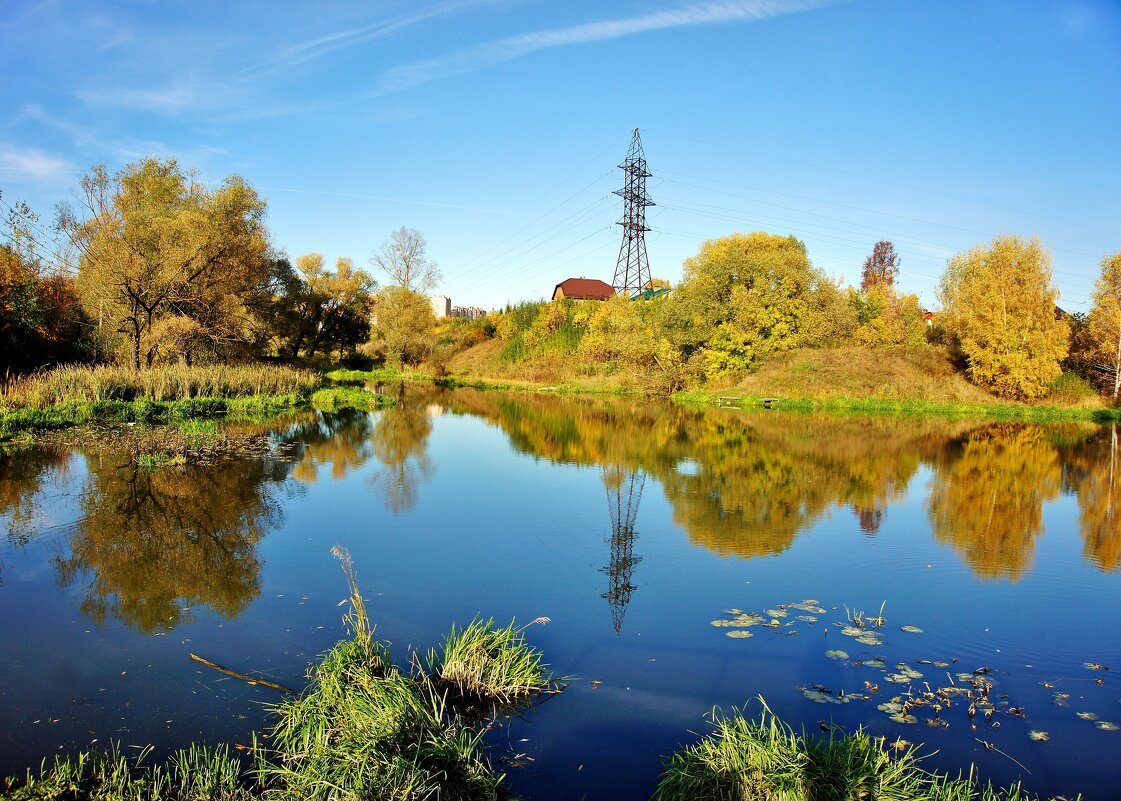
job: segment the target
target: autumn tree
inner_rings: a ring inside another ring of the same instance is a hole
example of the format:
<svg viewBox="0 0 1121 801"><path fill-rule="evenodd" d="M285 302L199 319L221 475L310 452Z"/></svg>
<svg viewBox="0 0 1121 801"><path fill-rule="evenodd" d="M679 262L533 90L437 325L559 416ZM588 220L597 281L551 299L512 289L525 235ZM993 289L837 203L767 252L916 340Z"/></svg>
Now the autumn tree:
<svg viewBox="0 0 1121 801"><path fill-rule="evenodd" d="M427 243L419 231L402 226L391 234L391 236L371 258L371 263L384 271L393 285L420 295L426 295L438 286L442 280L442 275L436 263L427 259L426 254Z"/></svg>
<svg viewBox="0 0 1121 801"><path fill-rule="evenodd" d="M387 362L394 365L419 363L430 350L435 318L430 301L424 296L398 285L389 287L381 292L376 308L376 321L368 348L370 352L383 356Z"/></svg>
<svg viewBox="0 0 1121 801"><path fill-rule="evenodd" d="M865 260L862 272L861 290L866 290L874 286L893 286L899 271L900 256L896 253L893 242L882 240L875 243L872 254Z"/></svg>
<svg viewBox="0 0 1121 801"><path fill-rule="evenodd" d="M735 234L703 243L697 255L685 261L683 280L670 296L664 322L671 336L688 357L698 357L706 374L711 377L752 367L762 354L809 345L829 343L845 325L834 325L836 314L847 314L847 306L836 285L811 266L804 244L796 238L757 232L749 234Z"/></svg>
<svg viewBox="0 0 1121 801"><path fill-rule="evenodd" d="M916 295L899 293L891 284L875 283L860 291L850 290L850 303L855 311L858 324L853 338L857 343L871 348L892 347L919 347L926 343L927 325L924 312Z"/></svg>
<svg viewBox="0 0 1121 801"><path fill-rule="evenodd" d="M1088 319L1088 331L1090 342L1090 367L1094 374L1104 380L1116 404L1121 393L1121 251L1103 258L1101 276L1097 279L1092 296L1093 303Z"/></svg>
<svg viewBox="0 0 1121 801"><path fill-rule="evenodd" d="M81 208L61 207L58 222L80 254L77 288L85 307L106 339L121 344L131 365L138 370L174 353L188 361L203 349L221 356L250 340L246 302L268 273L267 237L263 222L265 204L242 178L231 175L213 192L192 172L184 171L175 160L147 158L111 176L104 165L95 167L81 179Z"/></svg>
<svg viewBox="0 0 1121 801"><path fill-rule="evenodd" d="M1053 288L1051 258L1037 238L1027 240L1014 236L997 236L989 246L978 246L951 259L941 281L939 295L943 308L943 325L951 341L965 361L970 379L1004 397L1030 399L1045 395L1050 384L1061 375L1060 362L1068 351L1069 328L1066 322L1056 319L1055 305L1057 290Z"/></svg>
<svg viewBox="0 0 1121 801"><path fill-rule="evenodd" d="M378 285L365 270L355 268L352 259L344 257L337 258L334 272L326 268L322 254L310 253L299 257L293 270L283 277L282 320L279 325L284 343L279 350L290 359L298 358L301 353L308 357L334 350L352 350L369 338L372 306L371 294Z"/></svg>
<svg viewBox="0 0 1121 801"><path fill-rule="evenodd" d="M67 362L83 361L89 359L88 321L81 309L72 278L63 271L62 265L49 263L41 250L37 236L43 236L38 217L25 202L16 201L9 208L0 245L0 372L11 371L22 372L46 365Z"/></svg>

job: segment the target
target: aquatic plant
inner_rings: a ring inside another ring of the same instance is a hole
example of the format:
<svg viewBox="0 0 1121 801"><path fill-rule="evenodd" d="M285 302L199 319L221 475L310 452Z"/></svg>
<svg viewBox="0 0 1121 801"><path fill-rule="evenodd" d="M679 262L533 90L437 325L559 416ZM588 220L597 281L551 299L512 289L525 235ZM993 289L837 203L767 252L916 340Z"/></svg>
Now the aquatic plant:
<svg viewBox="0 0 1121 801"><path fill-rule="evenodd" d="M428 669L433 681L455 690L459 696L482 699L502 704L510 704L550 690L555 686L543 662L541 653L527 644L523 635L524 628L515 628L514 623L496 629L493 619L485 621L477 618L464 628L453 627L439 652L429 652ZM538 618L530 624L548 622L548 618Z"/></svg>
<svg viewBox="0 0 1121 801"><path fill-rule="evenodd" d="M8 801L54 801L59 798L86 801L201 801L250 801L256 797L249 783L241 761L224 745L215 746L193 745L175 752L164 764L146 765L145 760L151 749L145 749L134 759L126 758L115 744L106 750L83 752L71 757L57 756L49 765L45 760L38 773L28 772L23 782L18 785L11 780L0 782L0 797Z"/></svg>
<svg viewBox="0 0 1121 801"><path fill-rule="evenodd" d="M852 801L859 798L888 801L1035 801L1018 783L1004 790L976 781L972 769L967 776L951 777L921 769L919 756L909 742L870 736L863 728L845 736L829 726L829 733L817 739L798 733L778 719L761 698L762 711L757 721L750 720L735 708L728 717L714 710L711 718L714 730L695 744L684 747L667 761L652 801Z"/></svg>

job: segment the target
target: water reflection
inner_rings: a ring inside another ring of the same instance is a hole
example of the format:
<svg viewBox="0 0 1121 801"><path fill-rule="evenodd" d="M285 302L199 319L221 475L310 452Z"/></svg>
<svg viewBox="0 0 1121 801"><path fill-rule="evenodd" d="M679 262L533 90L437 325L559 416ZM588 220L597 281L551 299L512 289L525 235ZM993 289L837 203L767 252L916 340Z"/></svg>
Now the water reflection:
<svg viewBox="0 0 1121 801"><path fill-rule="evenodd" d="M623 619L632 594L636 587L631 579L634 566L642 559L634 555L633 548L636 535L635 527L638 510L646 480L646 474L642 471L630 471L614 466L603 466L602 476L607 496L611 526L611 533L609 538L610 564L603 570L609 577L609 590L601 596L608 601L611 608L613 627L616 633L621 633Z"/></svg>
<svg viewBox="0 0 1121 801"><path fill-rule="evenodd" d="M282 509L274 496L275 482L283 477L285 466L267 459L229 459L206 465L194 464L151 471L139 468L130 452L87 456L88 478L79 501L83 514L69 540L69 554L54 559L61 585L83 587L82 612L100 624L111 617L146 633L169 630L190 619L190 607L204 605L228 617L234 617L259 595L260 562L256 546L264 535L279 524Z"/></svg>
<svg viewBox="0 0 1121 801"><path fill-rule="evenodd" d="M634 591L636 511L649 482L661 486L674 520L692 542L724 557L748 558L780 553L826 515L851 512L851 530L874 535L890 529L893 509L921 478L930 480L924 504L933 537L951 548L981 579L1015 581L1028 574L1044 524L1044 506L1065 494L1076 500L1085 559L1101 571L1121 570L1121 458L1118 429L1081 425L981 424L957 421L757 414L695 409L630 399L608 401L399 386L397 406L379 413L306 414L269 425L237 424L272 436L286 458L242 457L152 471L140 470L128 449L23 448L0 451L0 514L9 547L21 547L46 526L48 502L69 482L80 482L80 519L69 529L67 546L54 562L61 583L81 589L81 609L94 620L116 619L146 632L169 629L190 618L190 607L206 606L228 616L238 615L260 592L258 542L281 522L283 495L323 480L359 479L377 492L386 510L402 515L417 507L421 488L436 469L427 449L435 418L444 411L480 416L501 428L515 451L557 462L598 467L607 497L611 527L606 593L615 630L619 631Z"/></svg>
<svg viewBox="0 0 1121 801"><path fill-rule="evenodd" d="M674 520L693 542L723 556L749 558L783 552L805 531L834 510L851 509L860 532L877 534L924 466L933 475L926 507L934 536L954 549L979 578L1016 581L1030 571L1036 540L1044 532L1042 507L1065 492L1077 495L1085 554L1101 570L1116 570L1121 564L1117 431L1090 425L991 424L961 421L788 415L776 412L745 414L627 401L606 402L534 396L516 398L461 389L441 401L460 412L483 416L502 426L515 450L559 462L601 466L606 471L641 471L660 484L673 510Z"/></svg>
<svg viewBox="0 0 1121 801"><path fill-rule="evenodd" d="M1044 532L1042 513L1044 502L1056 499L1060 494L1062 470L1059 453L1043 427L1010 424L986 427L972 432L945 449L935 465L935 474L927 506L934 536L957 550L980 577L1019 579L1030 567L1036 538Z"/></svg>

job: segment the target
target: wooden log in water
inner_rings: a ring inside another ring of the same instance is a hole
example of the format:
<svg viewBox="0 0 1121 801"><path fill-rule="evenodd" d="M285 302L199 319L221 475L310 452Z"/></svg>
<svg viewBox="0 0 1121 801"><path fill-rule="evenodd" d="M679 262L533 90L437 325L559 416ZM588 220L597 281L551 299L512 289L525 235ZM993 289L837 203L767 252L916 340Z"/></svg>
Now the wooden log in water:
<svg viewBox="0 0 1121 801"><path fill-rule="evenodd" d="M296 695L296 691L274 682L261 678L238 672L215 663L192 652L189 653L190 658L195 661L219 672L241 680L253 685L261 685L281 692Z"/></svg>

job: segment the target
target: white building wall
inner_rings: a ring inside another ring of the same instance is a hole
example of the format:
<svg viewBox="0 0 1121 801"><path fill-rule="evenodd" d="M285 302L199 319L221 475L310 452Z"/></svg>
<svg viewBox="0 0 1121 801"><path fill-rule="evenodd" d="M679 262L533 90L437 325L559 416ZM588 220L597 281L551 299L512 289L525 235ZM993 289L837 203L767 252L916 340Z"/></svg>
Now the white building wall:
<svg viewBox="0 0 1121 801"><path fill-rule="evenodd" d="M451 301L449 296L431 296L430 300L434 314L437 319L441 319L449 316L451 309Z"/></svg>

